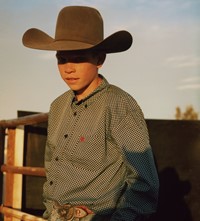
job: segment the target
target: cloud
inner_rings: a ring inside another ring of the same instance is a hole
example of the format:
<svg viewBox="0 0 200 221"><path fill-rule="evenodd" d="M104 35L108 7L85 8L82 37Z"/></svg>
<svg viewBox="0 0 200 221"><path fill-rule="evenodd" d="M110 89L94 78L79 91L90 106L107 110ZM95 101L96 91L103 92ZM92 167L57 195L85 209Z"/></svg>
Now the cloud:
<svg viewBox="0 0 200 221"><path fill-rule="evenodd" d="M192 89L197 90L195 89L200 89L200 83L196 83L198 84L191 84L181 85L176 89L181 90L188 90Z"/></svg>
<svg viewBox="0 0 200 221"><path fill-rule="evenodd" d="M200 83L200 77L196 76L192 77L189 77L182 80L183 83L195 82L199 81Z"/></svg>
<svg viewBox="0 0 200 221"><path fill-rule="evenodd" d="M191 76L193 77L188 77L184 79L181 80L183 81L181 81L179 86L176 88L179 90L199 90L200 88L200 77L198 76Z"/></svg>
<svg viewBox="0 0 200 221"><path fill-rule="evenodd" d="M166 62L167 64L173 66L171 67L180 68L187 68L196 67L200 67L200 56L190 55L179 55L181 56L176 56L168 58L167 58Z"/></svg>

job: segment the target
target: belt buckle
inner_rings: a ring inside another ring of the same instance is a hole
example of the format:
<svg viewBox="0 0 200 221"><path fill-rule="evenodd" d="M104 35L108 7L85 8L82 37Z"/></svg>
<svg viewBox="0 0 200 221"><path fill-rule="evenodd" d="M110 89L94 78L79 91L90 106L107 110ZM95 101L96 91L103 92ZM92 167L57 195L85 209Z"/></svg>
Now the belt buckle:
<svg viewBox="0 0 200 221"><path fill-rule="evenodd" d="M63 220L68 221L75 221L80 219L78 218L82 218L88 215L87 211L82 208L78 206L74 206L70 204L67 204L61 205L56 201L55 200L53 207L52 217L51 221L56 221L57 219L61 221Z"/></svg>
<svg viewBox="0 0 200 221"><path fill-rule="evenodd" d="M88 214L85 210L80 207L76 206L72 207L74 208L74 218L82 218L88 215Z"/></svg>

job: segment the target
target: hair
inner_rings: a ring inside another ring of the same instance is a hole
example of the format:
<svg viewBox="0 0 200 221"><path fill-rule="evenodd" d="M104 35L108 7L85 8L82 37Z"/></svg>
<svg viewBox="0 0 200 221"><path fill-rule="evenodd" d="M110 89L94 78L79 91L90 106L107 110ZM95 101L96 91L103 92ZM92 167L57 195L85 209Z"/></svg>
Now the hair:
<svg viewBox="0 0 200 221"><path fill-rule="evenodd" d="M105 62L106 57L106 53L101 51L95 51L91 53L94 53L94 55L92 55L98 57L98 64L101 65Z"/></svg>
<svg viewBox="0 0 200 221"><path fill-rule="evenodd" d="M102 65L104 62L106 58L106 53L102 51L98 50L86 49L88 50L83 50L67 51L58 51L56 52L56 56L58 60L58 64L61 64L66 63L65 59L66 61L65 57L63 62L63 60L62 55L60 60L58 54L62 54L62 52L65 53L65 52L78 54L82 55L80 54L84 55L86 52L86 54L90 54L93 58L97 58L98 62L97 64L100 65Z"/></svg>

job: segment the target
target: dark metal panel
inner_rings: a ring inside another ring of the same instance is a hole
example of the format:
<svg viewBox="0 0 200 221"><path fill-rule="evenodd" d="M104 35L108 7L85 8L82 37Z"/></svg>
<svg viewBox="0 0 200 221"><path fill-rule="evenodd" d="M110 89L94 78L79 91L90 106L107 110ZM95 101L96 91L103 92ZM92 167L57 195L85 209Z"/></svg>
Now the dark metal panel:
<svg viewBox="0 0 200 221"><path fill-rule="evenodd" d="M200 121L156 120L147 120L148 130L149 128L150 139L156 160L159 173L160 183L160 194L158 210L153 220L156 221L199 221L200 213L200 140Z"/></svg>

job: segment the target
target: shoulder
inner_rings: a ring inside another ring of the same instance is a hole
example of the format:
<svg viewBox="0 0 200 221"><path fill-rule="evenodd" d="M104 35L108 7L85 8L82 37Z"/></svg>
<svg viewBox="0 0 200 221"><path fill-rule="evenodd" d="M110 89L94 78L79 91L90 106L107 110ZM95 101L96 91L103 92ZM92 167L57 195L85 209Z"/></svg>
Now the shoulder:
<svg viewBox="0 0 200 221"><path fill-rule="evenodd" d="M135 107L135 108L139 108L139 106L137 102L134 97L129 94L129 93L122 89L114 85L109 85L107 92L109 96L108 97L109 101L108 103L117 105L118 106L123 106L127 108L131 108L131 109Z"/></svg>
<svg viewBox="0 0 200 221"><path fill-rule="evenodd" d="M128 93L122 89L116 86L112 85L108 88L109 97L109 101L107 103L109 112L108 110L109 117L111 117L112 118L114 123L113 122L114 127L118 132L119 130L118 129L122 130L122 128L140 128L140 130L143 130L144 134L148 134L148 132L144 116L144 114L141 108L135 99Z"/></svg>
<svg viewBox="0 0 200 221"><path fill-rule="evenodd" d="M68 91L64 93L59 96L51 103L50 107L49 116L59 116L65 109L66 111L67 106L71 103L72 96L72 92L70 91Z"/></svg>
<svg viewBox="0 0 200 221"><path fill-rule="evenodd" d="M67 101L72 97L72 93L70 90L66 92L57 97L51 104L51 107L58 106L66 104L66 100Z"/></svg>

